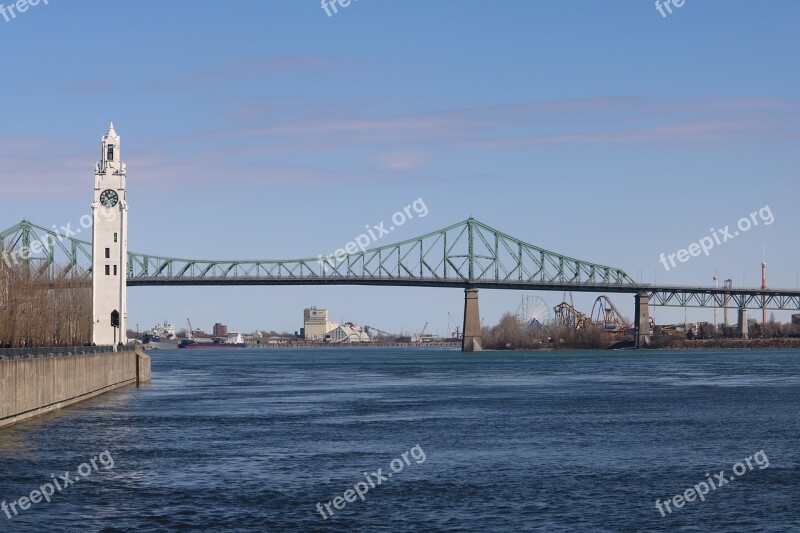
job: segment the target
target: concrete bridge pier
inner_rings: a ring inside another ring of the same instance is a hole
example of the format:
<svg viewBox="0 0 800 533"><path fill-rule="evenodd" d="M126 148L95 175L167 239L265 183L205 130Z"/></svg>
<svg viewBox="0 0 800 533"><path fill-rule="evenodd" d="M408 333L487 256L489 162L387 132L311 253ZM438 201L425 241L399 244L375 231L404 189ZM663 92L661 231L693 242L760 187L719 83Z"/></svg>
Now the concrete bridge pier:
<svg viewBox="0 0 800 533"><path fill-rule="evenodd" d="M478 352L482 350L482 339L479 309L478 289L465 289L465 301L463 331L462 346L462 352Z"/></svg>
<svg viewBox="0 0 800 533"><path fill-rule="evenodd" d="M649 295L645 293L637 293L635 297L635 332L634 336L635 348L639 349L647 347L650 341L649 299Z"/></svg>
<svg viewBox="0 0 800 533"><path fill-rule="evenodd" d="M747 339L749 338L749 328L748 323L747 308L740 308L738 315L738 333L740 338Z"/></svg>

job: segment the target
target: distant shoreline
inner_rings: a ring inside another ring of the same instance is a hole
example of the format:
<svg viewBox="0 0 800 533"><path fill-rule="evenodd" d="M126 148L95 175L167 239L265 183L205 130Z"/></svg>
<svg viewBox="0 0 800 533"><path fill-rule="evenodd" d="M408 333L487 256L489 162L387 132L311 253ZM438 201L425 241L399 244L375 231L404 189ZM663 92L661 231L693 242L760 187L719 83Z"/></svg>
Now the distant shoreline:
<svg viewBox="0 0 800 533"><path fill-rule="evenodd" d="M766 338L744 339L731 338L697 339L692 340L675 338L669 339L657 339L641 351L670 350L735 350L770 349L775 350L800 349L800 338ZM441 341L426 343L394 342L347 343L321 343L295 342L247 346L243 349L258 349L263 350L305 348L331 348L405 347L410 348L448 347L456 348L460 346L460 341L453 341L447 342ZM483 351L529 351L602 350L617 349L632 350L632 340L629 345L613 345L600 348L574 347L560 346L551 344L530 348L487 348ZM145 344L144 351L166 351L149 347Z"/></svg>
<svg viewBox="0 0 800 533"><path fill-rule="evenodd" d="M726 349L736 349L740 350L749 349L800 349L800 338L761 338L747 339L725 338L715 338L713 339L695 339L691 340L683 339L676 343L662 346L657 345L648 349L670 349L675 350L679 349L686 350L699 349L703 350Z"/></svg>
<svg viewBox="0 0 800 533"><path fill-rule="evenodd" d="M670 338L672 339L657 339L645 348L637 350L633 347L633 340L621 341L608 346L600 347L573 347L562 345L544 345L534 348L515 348L511 347L503 349L498 348L484 349L495 351L558 351L569 350L594 351L621 350L640 351L645 352L650 351L683 350L687 351L694 350L783 350L800 349L800 338L766 338L746 339L724 338L687 340L689 339Z"/></svg>
<svg viewBox="0 0 800 533"><path fill-rule="evenodd" d="M256 345L247 345L244 349L264 349L309 348L342 348L346 347L353 348L384 347L417 347L421 348L432 347L461 347L461 340L456 341L446 341L419 343L403 342L379 342L357 343L325 343L295 342L279 343ZM148 344L143 346L144 351L165 351L164 349L150 348Z"/></svg>

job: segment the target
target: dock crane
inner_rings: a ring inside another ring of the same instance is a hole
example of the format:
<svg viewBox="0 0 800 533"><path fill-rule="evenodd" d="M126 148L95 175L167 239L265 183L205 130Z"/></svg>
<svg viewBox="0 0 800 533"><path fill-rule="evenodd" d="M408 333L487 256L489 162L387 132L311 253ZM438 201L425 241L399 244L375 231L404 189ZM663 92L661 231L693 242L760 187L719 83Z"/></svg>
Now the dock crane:
<svg viewBox="0 0 800 533"><path fill-rule="evenodd" d="M190 320L191 319L187 318L187 322L189 326L189 331L187 337L187 339L193 339L193 331L194 331Z"/></svg>
<svg viewBox="0 0 800 533"><path fill-rule="evenodd" d="M462 338L460 331L460 327L457 321L454 320L450 312L448 312L448 328L451 338L458 339ZM452 324L455 324L455 328L454 330Z"/></svg>
<svg viewBox="0 0 800 533"><path fill-rule="evenodd" d="M426 330L428 326L428 322L426 322L422 329L422 331L416 336L411 338L412 343L413 342L423 342L423 338L425 334Z"/></svg>

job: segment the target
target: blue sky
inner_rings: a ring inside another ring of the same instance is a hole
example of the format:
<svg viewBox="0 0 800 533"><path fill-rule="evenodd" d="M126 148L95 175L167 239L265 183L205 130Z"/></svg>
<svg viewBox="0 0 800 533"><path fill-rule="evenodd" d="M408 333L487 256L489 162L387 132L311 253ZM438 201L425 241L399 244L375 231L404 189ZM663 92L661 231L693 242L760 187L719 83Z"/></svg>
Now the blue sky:
<svg viewBox="0 0 800 533"><path fill-rule="evenodd" d="M391 233L381 244L416 236L473 216L518 238L571 256L620 267L646 282L711 285L715 269L736 284L758 285L762 245L766 248L771 287L797 287L800 253L794 243L798 225L798 64L800 4L789 0L706 2L691 0L664 19L650 1L358 1L329 18L317 0L161 1L116 2L51 0L0 24L3 92L0 135L0 227L11 227L24 217L44 226L76 223L89 209L100 138L113 119L128 167L131 250L160 255L217 259L314 257L338 249L369 224L375 224L422 197L430 212ZM128 323L144 328L164 320L207 328L219 320L236 329L298 330L305 306L328 307L332 316L393 331L418 331L427 320L433 332L447 333L448 312L459 321L464 301L461 291L399 288L254 288L130 289ZM667 272L658 255L672 253L767 205L775 219ZM517 307L521 292L481 291L482 314L487 325ZM657 310L658 322L683 320L683 310ZM710 320L711 310L688 310L689 320ZM623 312L633 315L632 297L615 297ZM575 294L575 301L588 312L593 296ZM552 308L564 295L542 293Z"/></svg>

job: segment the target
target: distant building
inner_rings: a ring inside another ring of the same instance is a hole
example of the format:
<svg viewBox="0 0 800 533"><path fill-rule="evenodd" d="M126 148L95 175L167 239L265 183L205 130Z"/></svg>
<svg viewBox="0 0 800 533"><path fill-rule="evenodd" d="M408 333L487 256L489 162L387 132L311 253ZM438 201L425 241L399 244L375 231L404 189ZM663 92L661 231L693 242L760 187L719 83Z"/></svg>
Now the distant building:
<svg viewBox="0 0 800 533"><path fill-rule="evenodd" d="M415 343L428 343L437 342L442 339L437 335L429 334L421 334L419 335L413 336L410 338L410 342Z"/></svg>
<svg viewBox="0 0 800 533"><path fill-rule="evenodd" d="M228 329L227 326L220 323L216 323L214 326L213 331L213 336L216 337L227 337L228 333Z"/></svg>
<svg viewBox="0 0 800 533"><path fill-rule="evenodd" d="M791 318L792 322L792 324L796 325L800 325L800 314L793 314Z"/></svg>
<svg viewBox="0 0 800 533"><path fill-rule="evenodd" d="M340 343L358 343L371 342L369 335L365 332L363 328L356 326L351 323L347 323L329 332L331 342Z"/></svg>
<svg viewBox="0 0 800 533"><path fill-rule="evenodd" d="M339 327L339 325L328 320L328 313L326 309L319 309L315 307L311 307L304 310L304 326L303 331L305 340L318 341L325 341L328 334L333 330Z"/></svg>

